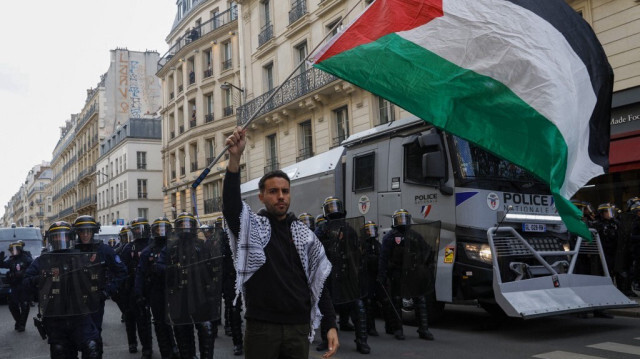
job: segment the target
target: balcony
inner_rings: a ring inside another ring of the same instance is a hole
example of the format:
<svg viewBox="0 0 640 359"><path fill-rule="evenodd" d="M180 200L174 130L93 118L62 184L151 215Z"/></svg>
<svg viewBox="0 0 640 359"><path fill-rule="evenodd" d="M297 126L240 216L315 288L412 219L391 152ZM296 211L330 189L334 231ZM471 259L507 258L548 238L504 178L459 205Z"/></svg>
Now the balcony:
<svg viewBox="0 0 640 359"><path fill-rule="evenodd" d="M196 162L191 162L191 172L194 172L198 170L198 163Z"/></svg>
<svg viewBox="0 0 640 359"><path fill-rule="evenodd" d="M310 148L302 148L304 149L300 149L297 157L296 158L296 162L299 162L309 158L313 156L314 155L312 149Z"/></svg>
<svg viewBox="0 0 640 359"><path fill-rule="evenodd" d="M306 0L299 0L293 3L292 4L292 8L289 12L289 24L292 24L299 19L304 15L307 13L306 4Z"/></svg>
<svg viewBox="0 0 640 359"><path fill-rule="evenodd" d="M310 68L301 74L294 77L285 82L280 90L263 108L257 116L261 116L270 112L279 107L295 101L305 95L321 88L337 80L335 76L315 68ZM237 114L238 120L238 125L244 125L258 108L264 103L274 90L270 90L238 108Z"/></svg>
<svg viewBox="0 0 640 359"><path fill-rule="evenodd" d="M237 6L234 6L229 9L215 16L194 29L198 34L200 39L207 34L235 21L238 16L238 11ZM160 70L176 55L188 44L194 41L190 33L188 33L177 39L176 43L162 56L158 62L158 70Z"/></svg>
<svg viewBox="0 0 640 359"><path fill-rule="evenodd" d="M269 23L268 22L261 30L261 31L258 36L258 47L262 46L264 44L273 38L273 25Z"/></svg>
<svg viewBox="0 0 640 359"><path fill-rule="evenodd" d="M138 197L136 198L141 199L147 199L147 192L138 192Z"/></svg>
<svg viewBox="0 0 640 359"><path fill-rule="evenodd" d="M204 201L204 210L205 214L208 214L222 211L222 198L220 197L214 197L216 198L206 199Z"/></svg>
<svg viewBox="0 0 640 359"><path fill-rule="evenodd" d="M178 93L182 93L184 89L184 85L182 84L181 83L178 87Z"/></svg>
<svg viewBox="0 0 640 359"><path fill-rule="evenodd" d="M272 157L274 158L268 159L266 160L266 164L264 168L264 172L265 174L271 171L273 171L279 168L279 164L277 160L277 157Z"/></svg>
<svg viewBox="0 0 640 359"><path fill-rule="evenodd" d="M229 116L233 115L234 110L233 106L227 106L223 108L223 115L225 116Z"/></svg>
<svg viewBox="0 0 640 359"><path fill-rule="evenodd" d="M37 211L39 212L35 212L35 215L38 217L44 217L44 211Z"/></svg>
<svg viewBox="0 0 640 359"><path fill-rule="evenodd" d="M94 196L89 196L77 201L76 206L77 209L82 209L80 208L84 207L97 204L97 200L96 195L92 195Z"/></svg>
<svg viewBox="0 0 640 359"><path fill-rule="evenodd" d="M207 78L212 76L213 74L213 73L212 69L208 69L203 72L203 78Z"/></svg>
<svg viewBox="0 0 640 359"><path fill-rule="evenodd" d="M194 119L190 120L190 128L196 127L196 121L197 120Z"/></svg>
<svg viewBox="0 0 640 359"><path fill-rule="evenodd" d="M74 207L72 206L60 211L61 212L57 215L61 218L69 215L73 213L74 213Z"/></svg>
<svg viewBox="0 0 640 359"><path fill-rule="evenodd" d="M192 70L189 74L189 85L190 85L194 84L196 79L195 72Z"/></svg>
<svg viewBox="0 0 640 359"><path fill-rule="evenodd" d="M183 176L184 176L186 172L185 171L185 167L183 166L181 167L180 168L180 175Z"/></svg>
<svg viewBox="0 0 640 359"><path fill-rule="evenodd" d="M205 115L205 123L213 122L214 118L214 117L213 113L210 113Z"/></svg>
<svg viewBox="0 0 640 359"><path fill-rule="evenodd" d="M232 67L233 63L232 64L232 59L230 58L231 59L227 59L222 62L222 69L225 70L230 69Z"/></svg>
<svg viewBox="0 0 640 359"><path fill-rule="evenodd" d="M332 139L332 143L331 148L334 148L340 146L340 145L348 136L343 134L335 137Z"/></svg>

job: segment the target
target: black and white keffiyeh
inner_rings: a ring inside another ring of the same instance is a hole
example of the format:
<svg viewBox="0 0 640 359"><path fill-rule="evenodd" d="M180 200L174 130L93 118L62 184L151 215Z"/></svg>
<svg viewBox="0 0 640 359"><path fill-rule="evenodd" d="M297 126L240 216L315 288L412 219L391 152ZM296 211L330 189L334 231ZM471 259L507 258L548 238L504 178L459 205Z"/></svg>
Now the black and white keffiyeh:
<svg viewBox="0 0 640 359"><path fill-rule="evenodd" d="M236 300L244 291L244 285L251 277L266 261L264 250L270 239L271 233L269 218L255 214L244 201L240 219L240 228L238 238L225 226L228 235L236 272ZM309 284L311 295L311 308L310 318L311 328L309 340L313 340L315 333L315 329L319 327L322 316L319 309L318 304L325 281L331 271L331 264L325 254L323 246L312 231L300 221L292 221L291 230L294 245L299 256Z"/></svg>

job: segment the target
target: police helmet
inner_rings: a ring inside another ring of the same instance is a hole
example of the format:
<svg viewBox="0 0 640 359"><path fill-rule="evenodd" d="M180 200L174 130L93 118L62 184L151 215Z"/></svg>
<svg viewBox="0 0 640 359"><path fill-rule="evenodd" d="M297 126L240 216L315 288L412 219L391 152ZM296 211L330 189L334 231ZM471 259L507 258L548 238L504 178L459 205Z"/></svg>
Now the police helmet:
<svg viewBox="0 0 640 359"><path fill-rule="evenodd" d="M627 206L627 210L631 211L631 208L635 203L640 201L640 197L636 196L631 198L626 201Z"/></svg>
<svg viewBox="0 0 640 359"><path fill-rule="evenodd" d="M316 226L320 226L322 223L326 222L326 219L323 214L320 214L316 216L315 220L315 224Z"/></svg>
<svg viewBox="0 0 640 359"><path fill-rule="evenodd" d="M364 225L363 226L363 231L365 235L365 237L372 238L377 238L378 234L378 228L377 224L373 221L366 221Z"/></svg>
<svg viewBox="0 0 640 359"><path fill-rule="evenodd" d="M165 217L160 217L155 219L151 225L151 237L154 239L167 239L170 234L172 230L172 226L170 221Z"/></svg>
<svg viewBox="0 0 640 359"><path fill-rule="evenodd" d="M198 230L198 224L196 218L191 214L187 212L181 212L177 217L174 223L175 230L178 235L185 234L189 234L196 235Z"/></svg>
<svg viewBox="0 0 640 359"><path fill-rule="evenodd" d="M222 216L218 216L215 221L215 225L214 223L215 228L222 229L224 229L224 220Z"/></svg>
<svg viewBox="0 0 640 359"><path fill-rule="evenodd" d="M406 226L411 224L411 214L407 211L404 209L399 209L394 212L392 216L392 228L403 228Z"/></svg>
<svg viewBox="0 0 640 359"><path fill-rule="evenodd" d="M10 254L15 256L20 254L23 250L23 245L19 242L13 242L9 244L8 249L8 250Z"/></svg>
<svg viewBox="0 0 640 359"><path fill-rule="evenodd" d="M92 216L88 215L84 215L77 217L73 224L73 228L74 232L78 237L78 243L81 243L80 233L88 230L91 235L89 242L93 242L94 234L99 232L100 224L96 222Z"/></svg>
<svg viewBox="0 0 640 359"><path fill-rule="evenodd" d="M149 238L150 234L150 227L149 223L147 219L143 217L137 217L130 221L129 226L135 240L142 238Z"/></svg>
<svg viewBox="0 0 640 359"><path fill-rule="evenodd" d="M71 224L65 221L58 221L51 224L47 232L46 237L47 247L49 251L65 250L66 249L74 248L73 242L73 232Z"/></svg>
<svg viewBox="0 0 640 359"><path fill-rule="evenodd" d="M121 243L125 244L132 241L133 241L133 234L130 229L131 228L127 225L122 227L119 233L120 244Z"/></svg>
<svg viewBox="0 0 640 359"><path fill-rule="evenodd" d="M298 219L313 231L315 228L315 221L313 216L308 213L304 212L306 213L301 213L298 218Z"/></svg>
<svg viewBox="0 0 640 359"><path fill-rule="evenodd" d="M631 205L629 211L630 209L631 213L638 214L640 214L640 200L638 200Z"/></svg>
<svg viewBox="0 0 640 359"><path fill-rule="evenodd" d="M598 206L598 212L603 218L607 218L605 217L608 216L608 218L614 218L617 213L617 211L616 207L612 203L606 202L607 203L603 203Z"/></svg>
<svg viewBox="0 0 640 359"><path fill-rule="evenodd" d="M204 224L200 226L200 229L205 237L205 239L208 239L212 237L213 235L214 228L206 224Z"/></svg>
<svg viewBox="0 0 640 359"><path fill-rule="evenodd" d="M577 200L572 200L572 202L582 213L583 218L586 217L591 217L595 214L593 208L589 202Z"/></svg>
<svg viewBox="0 0 640 359"><path fill-rule="evenodd" d="M323 212L324 216L328 219L333 219L345 217L346 213L344 209L344 206L341 200L335 197L330 196L325 199L323 205Z"/></svg>
<svg viewBox="0 0 640 359"><path fill-rule="evenodd" d="M113 248L116 246L116 242L115 238L109 238L108 243L109 246Z"/></svg>

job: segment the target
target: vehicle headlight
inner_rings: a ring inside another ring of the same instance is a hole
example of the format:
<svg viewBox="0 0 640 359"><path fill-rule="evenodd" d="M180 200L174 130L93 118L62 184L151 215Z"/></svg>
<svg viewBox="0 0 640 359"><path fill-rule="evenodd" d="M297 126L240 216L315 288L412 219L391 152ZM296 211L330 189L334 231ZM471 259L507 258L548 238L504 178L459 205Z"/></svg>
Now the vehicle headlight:
<svg viewBox="0 0 640 359"><path fill-rule="evenodd" d="M571 250L570 245L570 243L568 242L564 242L563 244L562 242L563 250L567 252Z"/></svg>
<svg viewBox="0 0 640 359"><path fill-rule="evenodd" d="M492 255L490 247L488 244L465 243L464 247L467 258L482 262L488 264L492 264Z"/></svg>

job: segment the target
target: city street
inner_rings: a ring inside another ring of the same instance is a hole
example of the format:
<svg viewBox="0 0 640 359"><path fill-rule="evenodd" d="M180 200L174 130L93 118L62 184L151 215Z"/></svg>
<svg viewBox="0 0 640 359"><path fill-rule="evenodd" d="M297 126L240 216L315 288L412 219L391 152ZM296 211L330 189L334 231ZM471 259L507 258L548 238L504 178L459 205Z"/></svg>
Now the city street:
<svg viewBox="0 0 640 359"><path fill-rule="evenodd" d="M370 358L527 358L560 359L585 358L589 359L606 358L635 359L640 356L640 319L620 316L613 319L590 318L582 319L570 315L526 321L508 320L501 322L492 319L481 309L471 306L456 306L448 306L444 321L431 329L437 340L430 342L419 340L415 328L405 326L406 341L397 341L388 335L370 338L369 342L372 348ZM48 358L48 345L39 336L30 319L25 333L18 333L13 330L13 322L6 305L0 305L0 358ZM120 314L112 301L107 304L104 328L105 353L104 358L137 359L141 354L128 354L124 325L120 321ZM340 336L341 346L336 358L343 359L364 357L355 351L353 332L341 332ZM221 335L216 341L215 358L233 358L231 338ZM310 358L321 358L321 353L315 351L313 343ZM383 323L379 319L376 327L383 332ZM159 358L157 347L154 339L154 357Z"/></svg>

